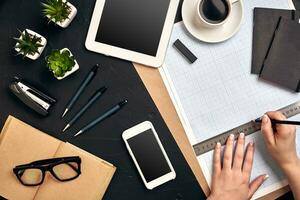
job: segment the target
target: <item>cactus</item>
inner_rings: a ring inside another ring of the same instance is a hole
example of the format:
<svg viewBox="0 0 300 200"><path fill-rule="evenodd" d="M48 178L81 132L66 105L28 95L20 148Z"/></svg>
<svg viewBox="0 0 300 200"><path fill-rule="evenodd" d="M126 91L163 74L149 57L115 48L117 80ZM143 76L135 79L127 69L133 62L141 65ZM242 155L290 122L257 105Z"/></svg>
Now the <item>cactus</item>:
<svg viewBox="0 0 300 200"><path fill-rule="evenodd" d="M21 35L21 37L19 38L13 38L17 41L17 45L16 43L15 47L18 51L18 55L22 54L24 58L28 55L34 55L35 53L39 53L38 48L44 46L41 44L42 38L35 35L29 34L27 30L26 30L23 32L19 31Z"/></svg>
<svg viewBox="0 0 300 200"><path fill-rule="evenodd" d="M67 1L61 0L48 0L44 3L42 3L43 8L43 12L45 16L49 18L49 22L54 21L55 23L59 22L61 23L66 20L71 12L71 8L70 7L67 3Z"/></svg>

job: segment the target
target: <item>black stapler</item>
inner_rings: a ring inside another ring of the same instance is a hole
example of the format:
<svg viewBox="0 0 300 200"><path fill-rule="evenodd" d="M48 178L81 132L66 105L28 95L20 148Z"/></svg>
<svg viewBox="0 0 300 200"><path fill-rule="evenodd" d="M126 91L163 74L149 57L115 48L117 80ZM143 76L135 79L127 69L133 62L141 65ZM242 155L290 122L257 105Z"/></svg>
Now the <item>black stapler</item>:
<svg viewBox="0 0 300 200"><path fill-rule="evenodd" d="M38 113L43 116L47 116L50 108L56 101L54 98L50 97L42 92L38 90L20 78L18 77L14 77L14 79L10 85L9 86L9 87L13 94L17 96L22 102L32 109Z"/></svg>

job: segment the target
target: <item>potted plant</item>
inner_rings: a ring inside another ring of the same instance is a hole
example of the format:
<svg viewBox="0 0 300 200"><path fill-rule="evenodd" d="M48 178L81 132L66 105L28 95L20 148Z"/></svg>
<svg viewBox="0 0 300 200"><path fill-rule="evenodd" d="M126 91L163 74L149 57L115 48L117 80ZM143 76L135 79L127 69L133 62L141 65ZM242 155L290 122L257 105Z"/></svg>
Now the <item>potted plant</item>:
<svg viewBox="0 0 300 200"><path fill-rule="evenodd" d="M27 29L26 28L23 32L19 31L20 33L20 37L18 38L14 38L17 42L15 46L15 50L18 52L17 55L23 55L24 58L27 57L33 60L36 60L41 54L45 47L47 43L47 41L44 37L37 33L31 30Z"/></svg>
<svg viewBox="0 0 300 200"><path fill-rule="evenodd" d="M70 3L66 0L48 0L44 3L42 3L43 9L43 13L49 20L50 23L51 21L64 28L65 28L69 25L76 15L77 13L77 9Z"/></svg>
<svg viewBox="0 0 300 200"><path fill-rule="evenodd" d="M57 79L60 80L68 76L73 73L79 69L79 66L73 55L68 48L63 48L65 49L57 50L53 50L50 54L46 59L47 63L47 66Z"/></svg>

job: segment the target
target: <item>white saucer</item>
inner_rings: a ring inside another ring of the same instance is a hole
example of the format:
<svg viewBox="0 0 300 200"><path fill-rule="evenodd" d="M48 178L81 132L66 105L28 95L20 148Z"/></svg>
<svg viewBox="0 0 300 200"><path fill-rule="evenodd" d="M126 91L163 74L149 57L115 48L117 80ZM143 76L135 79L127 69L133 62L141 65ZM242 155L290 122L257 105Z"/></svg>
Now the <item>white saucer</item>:
<svg viewBox="0 0 300 200"><path fill-rule="evenodd" d="M198 24L195 19L198 0L184 0L182 7L182 16L183 22L188 31L196 38L202 41L210 43L215 43L224 41L232 37L236 33L237 33L240 27L243 17L243 5L242 0L238 1L232 5L232 11L227 22L221 26L217 28L210 28L204 27Z"/></svg>

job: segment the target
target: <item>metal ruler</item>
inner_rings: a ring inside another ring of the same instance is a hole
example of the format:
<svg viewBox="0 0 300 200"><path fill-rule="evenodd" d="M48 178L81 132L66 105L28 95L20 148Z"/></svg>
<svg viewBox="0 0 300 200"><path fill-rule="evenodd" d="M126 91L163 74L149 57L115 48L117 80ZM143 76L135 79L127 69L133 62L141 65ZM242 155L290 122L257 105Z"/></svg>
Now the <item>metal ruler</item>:
<svg viewBox="0 0 300 200"><path fill-rule="evenodd" d="M261 126L260 124L253 121L249 122L241 125L237 127L215 136L197 144L193 145L194 153L195 151L196 156L198 156L211 150L213 150L217 142L220 142L222 146L223 145L224 145L226 141L230 134L234 134L236 140L237 138L242 131L246 136L256 132L260 130ZM300 113L300 101L297 102L292 104L278 110L288 118L296 115Z"/></svg>

